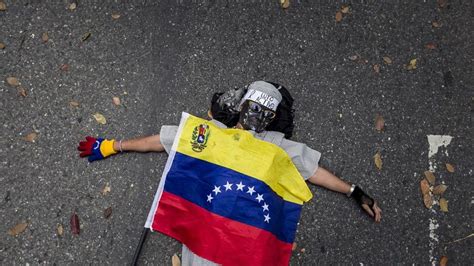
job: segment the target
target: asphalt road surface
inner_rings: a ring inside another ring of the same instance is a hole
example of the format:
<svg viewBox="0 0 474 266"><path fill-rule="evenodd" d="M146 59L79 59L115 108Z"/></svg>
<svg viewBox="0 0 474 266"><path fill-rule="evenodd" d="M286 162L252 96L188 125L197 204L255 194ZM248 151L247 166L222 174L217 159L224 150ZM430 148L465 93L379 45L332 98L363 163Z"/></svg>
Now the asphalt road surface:
<svg viewBox="0 0 474 266"><path fill-rule="evenodd" d="M205 117L212 93L244 85L255 80L269 80L284 84L295 97L296 129L294 138L322 152L324 164L343 178L359 185L378 200L383 211L382 223L376 225L351 199L312 185L314 199L304 206L296 238L297 246L290 265L335 265L437 264L444 255L452 265L473 265L473 230L473 108L474 10L472 1L386 1L291 1L289 9L283 10L277 1L174 0L170 1L78 1L75 10L68 10L69 1L4 1L7 9L0 12L0 40L5 46L0 52L0 265L71 264L100 264L125 265L131 260L167 158L166 154L123 154L92 164L78 157L77 143L87 135L120 139L159 133L161 125L178 123L182 111ZM139 263L154 265L170 265L172 255L181 253L180 243L159 233L151 235L145 244ZM436 202L431 210L424 208L419 183L428 168L435 172L436 184L447 184L448 212L442 212ZM81 226L81 235L73 236L68 222L73 212L77 213ZM377 113L385 119L385 130L379 133L373 125ZM15 237L7 231L23 221L28 227ZM383 168L377 171L373 157L379 151ZM19 80L20 86L9 86L5 78L14 76ZM103 114L107 120L105 126L96 122L94 113ZM336 13L344 3L350 6L338 21ZM34 143L24 139L29 133L37 133ZM411 59L416 59L416 69L406 70ZM120 97L121 105L115 107L111 97ZM109 207L113 209L107 220L102 212ZM454 173L447 172L445 163L454 165ZM61 236L56 232L59 224L65 229ZM437 150L435 140L446 141ZM108 183L111 192L100 193ZM429 143L427 135L436 135ZM46 31L49 40L42 41Z"/></svg>

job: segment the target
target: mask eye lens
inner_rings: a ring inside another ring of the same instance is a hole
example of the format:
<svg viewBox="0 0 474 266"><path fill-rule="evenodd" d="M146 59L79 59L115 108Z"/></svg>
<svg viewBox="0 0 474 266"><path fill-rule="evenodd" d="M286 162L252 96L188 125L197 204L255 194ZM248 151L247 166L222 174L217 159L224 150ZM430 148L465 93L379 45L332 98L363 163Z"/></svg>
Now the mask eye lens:
<svg viewBox="0 0 474 266"><path fill-rule="evenodd" d="M265 111L264 114L265 117L271 119L272 119L276 116L275 112L269 111Z"/></svg>
<svg viewBox="0 0 474 266"><path fill-rule="evenodd" d="M258 104L253 102L250 102L249 107L252 112L259 113L262 111L262 107Z"/></svg>
<svg viewBox="0 0 474 266"><path fill-rule="evenodd" d="M268 110L264 110L262 106L260 104L250 101L249 104L249 110L254 113L262 113L263 111L263 116L266 118L272 119L276 116L275 112Z"/></svg>

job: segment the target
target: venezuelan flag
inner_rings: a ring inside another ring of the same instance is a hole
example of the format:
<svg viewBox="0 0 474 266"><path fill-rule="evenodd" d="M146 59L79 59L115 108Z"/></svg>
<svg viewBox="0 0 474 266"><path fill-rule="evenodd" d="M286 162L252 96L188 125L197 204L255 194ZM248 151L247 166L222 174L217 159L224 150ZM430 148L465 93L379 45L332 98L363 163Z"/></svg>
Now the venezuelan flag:
<svg viewBox="0 0 474 266"><path fill-rule="evenodd" d="M305 182L284 150L273 144L254 138L249 132L238 129L221 129L211 122L183 113L178 131L149 216L145 226L170 236L180 241L196 254L211 261L225 265L288 265L303 202L308 201L312 196Z"/></svg>

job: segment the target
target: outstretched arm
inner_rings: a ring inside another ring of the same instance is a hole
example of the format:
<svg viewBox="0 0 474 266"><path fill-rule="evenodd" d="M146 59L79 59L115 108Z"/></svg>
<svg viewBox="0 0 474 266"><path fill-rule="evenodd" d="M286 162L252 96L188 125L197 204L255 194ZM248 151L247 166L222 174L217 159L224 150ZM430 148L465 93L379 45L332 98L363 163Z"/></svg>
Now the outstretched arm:
<svg viewBox="0 0 474 266"><path fill-rule="evenodd" d="M316 171L308 180L309 182L323 187L331 190L334 191L346 194L350 192L351 186L351 185L345 182L327 170L323 168L320 165Z"/></svg>
<svg viewBox="0 0 474 266"><path fill-rule="evenodd" d="M160 140L160 135L151 135L153 136L142 137L126 140L117 141L113 139L111 140L106 139L102 138L94 138L87 135L86 140L79 143L78 150L81 151L80 156L83 157L88 157L89 162L100 160L115 154L119 152L125 151L148 152L161 152L165 150Z"/></svg>
<svg viewBox="0 0 474 266"><path fill-rule="evenodd" d="M354 191L351 193L351 185L342 180L325 169L319 166L316 171L308 180L309 182L334 191L346 194L347 195L349 194L356 199L361 206L370 216L374 217L376 222L380 222L381 218L381 209L377 205L377 203L363 192L360 188L356 187Z"/></svg>
<svg viewBox="0 0 474 266"><path fill-rule="evenodd" d="M116 152L122 151L147 152L162 152L165 150L163 145L161 143L160 139L160 135L155 135L135 138L127 140L115 141L113 147Z"/></svg>

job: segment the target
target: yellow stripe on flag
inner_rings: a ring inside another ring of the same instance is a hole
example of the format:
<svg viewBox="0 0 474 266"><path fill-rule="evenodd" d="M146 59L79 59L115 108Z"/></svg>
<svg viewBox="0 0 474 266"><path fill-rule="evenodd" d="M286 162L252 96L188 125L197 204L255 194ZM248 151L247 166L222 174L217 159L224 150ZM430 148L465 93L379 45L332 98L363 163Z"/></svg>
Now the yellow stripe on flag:
<svg viewBox="0 0 474 266"><path fill-rule="evenodd" d="M189 115L182 129L177 145L177 152L234 170L238 172L262 181L272 188L272 190L285 200L293 203L300 204L311 199L312 195L304 180L285 151L274 144L257 139L250 133L244 130L238 129L223 129L218 127L211 122L194 116ZM196 143L199 125L208 125L206 133L210 133L206 136L205 148Z"/></svg>

